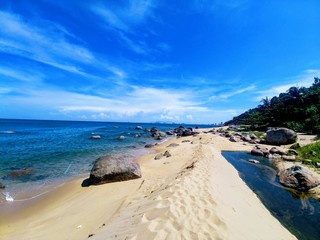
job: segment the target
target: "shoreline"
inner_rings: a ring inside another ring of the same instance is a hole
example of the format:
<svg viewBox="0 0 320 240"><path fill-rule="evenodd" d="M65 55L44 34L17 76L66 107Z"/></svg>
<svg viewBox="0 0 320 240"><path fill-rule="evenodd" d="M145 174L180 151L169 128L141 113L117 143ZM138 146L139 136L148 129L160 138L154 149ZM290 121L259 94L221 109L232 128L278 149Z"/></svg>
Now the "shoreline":
<svg viewBox="0 0 320 240"><path fill-rule="evenodd" d="M50 193L35 204L7 219L1 220L0 225L0 238L5 239L16 239L24 235L24 239L87 239L89 235L91 239L123 239L127 237L131 239L232 239L297 239L275 219L258 198L243 181L235 169L221 154L221 150L238 151L249 151L253 145L244 145L230 142L225 138L211 134L201 133L194 137L172 138L152 148L157 152L141 156L138 160L141 166L142 178L136 180L86 187L81 187L82 182L86 179L81 178L67 183ZM155 154L169 150L172 156L168 158L164 157L159 160L154 160ZM178 143L178 147L166 147L171 143Z"/></svg>

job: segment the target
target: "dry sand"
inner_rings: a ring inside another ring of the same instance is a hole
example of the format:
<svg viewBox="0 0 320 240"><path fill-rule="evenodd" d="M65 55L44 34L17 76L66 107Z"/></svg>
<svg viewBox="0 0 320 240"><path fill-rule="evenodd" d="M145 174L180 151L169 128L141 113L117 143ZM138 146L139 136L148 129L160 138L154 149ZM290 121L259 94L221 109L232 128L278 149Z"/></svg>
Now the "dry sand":
<svg viewBox="0 0 320 240"><path fill-rule="evenodd" d="M88 239L123 239L234 239L238 240L263 239L286 239L297 239L276 220L262 204L257 197L240 178L236 170L221 156L221 150L248 150L253 147L237 143L230 144L228 140L216 135L202 133L195 137L175 138L156 147L157 153L147 155L139 159L143 177L140 179L97 186L81 187L83 179L70 182L55 190L32 206L10 217L1 216L0 223L0 239ZM172 156L154 160L154 156L159 152L164 153L167 149ZM166 147L171 143L178 143L178 147ZM183 139L191 141L182 143Z"/></svg>

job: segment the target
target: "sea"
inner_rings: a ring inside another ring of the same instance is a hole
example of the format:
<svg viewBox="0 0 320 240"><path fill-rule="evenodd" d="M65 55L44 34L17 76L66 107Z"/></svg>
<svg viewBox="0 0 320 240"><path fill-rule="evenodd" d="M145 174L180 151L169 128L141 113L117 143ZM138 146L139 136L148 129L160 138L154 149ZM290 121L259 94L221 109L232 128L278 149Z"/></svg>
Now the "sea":
<svg viewBox="0 0 320 240"><path fill-rule="evenodd" d="M84 177L88 177L91 169L95 160L102 156L120 154L125 158L130 158L135 159L151 151L143 146L147 144L153 144L161 142L152 138L151 133L143 130L155 127L162 131L172 130L182 124L143 123L99 122L75 121L28 120L14 119L0 119L0 183L6 187L0 189L0 203L16 201L22 201L34 198L48 191L51 186L55 186L76 178ZM95 135L100 135L101 139L91 139ZM196 125L200 127L212 127L209 125ZM197 127L194 125L183 125L186 127ZM123 140L118 139L119 136L125 136ZM141 126L142 130L136 129L136 126ZM160 141L166 141L169 137Z"/></svg>

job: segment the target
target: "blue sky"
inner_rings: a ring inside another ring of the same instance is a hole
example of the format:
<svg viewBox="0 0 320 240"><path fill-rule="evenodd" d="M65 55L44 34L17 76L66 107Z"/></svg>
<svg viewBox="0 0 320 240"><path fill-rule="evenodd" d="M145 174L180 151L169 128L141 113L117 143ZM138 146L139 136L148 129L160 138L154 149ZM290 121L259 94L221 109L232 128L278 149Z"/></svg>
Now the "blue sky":
<svg viewBox="0 0 320 240"><path fill-rule="evenodd" d="M320 1L278 0L261 1L247 0L192 0L186 1L126 0L95 1L19 0L0 0L0 118L12 118L111 121L152 122L156 121L194 123L213 123L230 120L234 116L258 105L262 98L275 96L293 86L311 86L314 76L320 76L320 13Z"/></svg>

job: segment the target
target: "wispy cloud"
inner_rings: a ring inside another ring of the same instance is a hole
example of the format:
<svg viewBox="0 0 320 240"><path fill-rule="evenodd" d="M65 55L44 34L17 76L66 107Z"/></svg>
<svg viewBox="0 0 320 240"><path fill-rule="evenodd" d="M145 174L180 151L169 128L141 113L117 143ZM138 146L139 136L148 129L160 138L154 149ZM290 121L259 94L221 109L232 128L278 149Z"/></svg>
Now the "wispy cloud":
<svg viewBox="0 0 320 240"><path fill-rule="evenodd" d="M30 72L30 70L23 70L25 71L18 70L14 70L11 68L0 66L0 75L11 78L21 81L29 83L40 83L43 79L44 78L43 74L40 73Z"/></svg>
<svg viewBox="0 0 320 240"><path fill-rule="evenodd" d="M88 77L92 77L92 75L86 72L83 68L89 65L99 66L103 65L104 69L118 76L124 76L124 72L117 68L96 57L90 50L79 44L75 43L80 41L76 38L63 27L55 23L47 22L45 26L36 25L31 22L27 21L20 16L16 14L8 12L0 11L0 52L2 52L18 56L48 65L71 73L78 74Z"/></svg>
<svg viewBox="0 0 320 240"><path fill-rule="evenodd" d="M257 86L251 85L250 86L242 88L237 88L233 90L229 90L225 89L222 91L225 93L215 95L210 97L210 100L213 101L225 101L232 97L246 92L250 92L257 88L255 87Z"/></svg>
<svg viewBox="0 0 320 240"><path fill-rule="evenodd" d="M112 6L112 7L101 4L94 4L91 8L92 12L103 20L103 24L107 30L110 30L114 32L125 47L137 54L147 55L151 50L144 41L142 41L140 37L141 33L140 31L136 31L136 27L144 24L144 22L151 18L154 18L153 11L155 4L153 0L130 0L124 4L119 7ZM162 43L161 47L166 47L168 50L168 45Z"/></svg>
<svg viewBox="0 0 320 240"><path fill-rule="evenodd" d="M155 7L155 1L151 0L130 0L123 4L119 7L112 6L114 7L112 9L102 4L95 4L91 6L91 9L94 13L102 18L107 26L125 32L132 32L132 28L141 23L148 18L153 16L153 10Z"/></svg>

